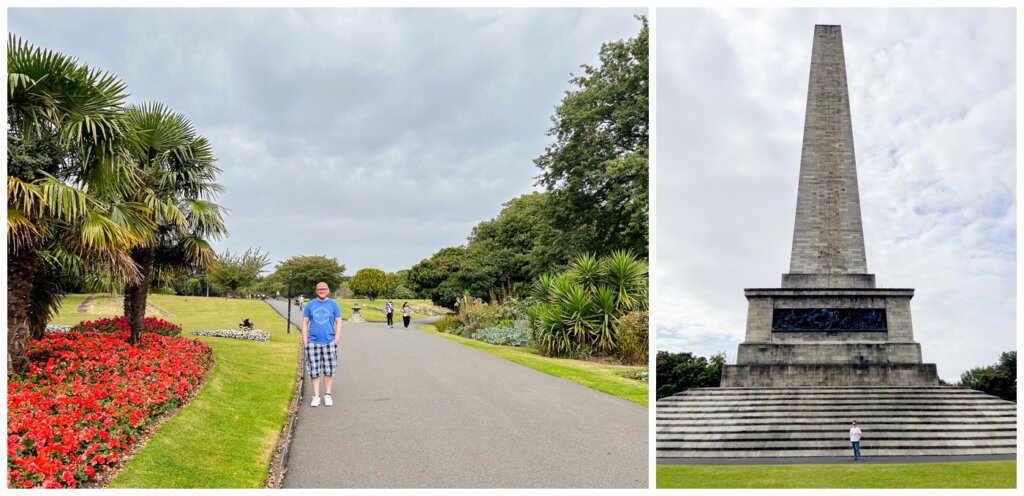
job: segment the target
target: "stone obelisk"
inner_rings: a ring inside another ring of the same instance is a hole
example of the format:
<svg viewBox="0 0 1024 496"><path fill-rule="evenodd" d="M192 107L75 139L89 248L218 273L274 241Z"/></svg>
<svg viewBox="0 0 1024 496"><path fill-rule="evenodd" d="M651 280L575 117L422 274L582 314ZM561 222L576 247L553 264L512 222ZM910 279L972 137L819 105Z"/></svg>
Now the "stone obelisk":
<svg viewBox="0 0 1024 496"><path fill-rule="evenodd" d="M848 287L875 288L873 275L868 275L861 217L850 109L841 31L839 26L819 26L815 29L800 168L798 197L790 267L790 273L783 276L782 287L787 288L814 287L830 288Z"/></svg>
<svg viewBox="0 0 1024 496"><path fill-rule="evenodd" d="M849 99L840 26L815 25L800 171L797 206L789 274L783 274L781 289L745 289L749 306L745 341L739 347L736 365L725 366L722 387L928 385L938 384L935 364L922 364L920 345L914 341L909 307L914 289L876 289L874 275L868 274L861 216Z"/></svg>

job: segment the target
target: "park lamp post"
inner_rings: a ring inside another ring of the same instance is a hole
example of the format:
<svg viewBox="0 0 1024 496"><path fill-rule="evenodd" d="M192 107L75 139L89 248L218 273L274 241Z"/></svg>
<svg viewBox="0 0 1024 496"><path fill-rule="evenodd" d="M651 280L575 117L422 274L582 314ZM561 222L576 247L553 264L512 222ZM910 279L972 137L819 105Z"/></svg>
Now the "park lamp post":
<svg viewBox="0 0 1024 496"><path fill-rule="evenodd" d="M286 334L290 334L291 318L291 299L292 301L291 292L291 276L289 271L287 274L287 291L286 289L287 297L287 311Z"/></svg>

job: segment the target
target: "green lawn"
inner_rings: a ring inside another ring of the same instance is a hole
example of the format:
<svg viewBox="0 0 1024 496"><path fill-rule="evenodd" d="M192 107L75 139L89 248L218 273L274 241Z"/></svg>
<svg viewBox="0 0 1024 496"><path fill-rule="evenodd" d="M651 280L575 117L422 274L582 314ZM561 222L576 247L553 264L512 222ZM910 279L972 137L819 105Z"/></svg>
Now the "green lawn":
<svg viewBox="0 0 1024 496"><path fill-rule="evenodd" d="M996 461L990 462L879 464L808 465L753 465L735 466L683 465L657 465L657 488L895 488L1016 488L1016 461Z"/></svg>
<svg viewBox="0 0 1024 496"><path fill-rule="evenodd" d="M433 325L416 326L422 330L461 344L472 347L553 376L560 377L608 394L643 405L648 407L648 384L624 377L624 373L644 370L644 367L601 364L579 360L553 358L540 355L537 350L494 345L437 331Z"/></svg>
<svg viewBox="0 0 1024 496"><path fill-rule="evenodd" d="M201 338L215 351L216 365L208 381L196 397L160 428L140 453L131 459L111 483L109 487L173 488L263 488L272 453L277 444L293 393L298 355L298 334L295 328L290 335L285 335L285 321L263 302L255 300L150 295L148 313L182 325L187 338L189 330L236 329L243 318L248 318L260 329L270 332L271 341L263 343L223 338ZM120 314L120 304L105 295L89 295L97 298L86 313L77 313L76 309L83 300L84 295L70 295L64 300L60 315L52 323L73 324L83 320Z"/></svg>
<svg viewBox="0 0 1024 496"><path fill-rule="evenodd" d="M360 313L367 322L386 322L386 315L383 310L387 300L379 298L373 301L366 299L335 299L339 304L346 319L350 317L352 313L352 307L354 303L358 302L361 308ZM426 313L417 313L415 310L418 307L432 307L430 300L413 300L393 299L394 307L395 307L394 320L398 326L402 324L401 306L405 301L414 309L412 320L428 317Z"/></svg>

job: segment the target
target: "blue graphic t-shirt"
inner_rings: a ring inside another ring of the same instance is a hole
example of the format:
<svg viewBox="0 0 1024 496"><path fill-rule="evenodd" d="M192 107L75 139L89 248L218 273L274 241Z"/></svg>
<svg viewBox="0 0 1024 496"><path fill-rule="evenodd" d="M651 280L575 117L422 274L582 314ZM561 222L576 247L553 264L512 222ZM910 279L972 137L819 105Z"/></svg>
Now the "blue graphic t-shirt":
<svg viewBox="0 0 1024 496"><path fill-rule="evenodd" d="M328 299L324 301L317 299L313 299L306 306L303 312L303 316L309 319L308 341L311 343L324 344L332 343L335 337L335 319L343 317L339 306L334 300Z"/></svg>

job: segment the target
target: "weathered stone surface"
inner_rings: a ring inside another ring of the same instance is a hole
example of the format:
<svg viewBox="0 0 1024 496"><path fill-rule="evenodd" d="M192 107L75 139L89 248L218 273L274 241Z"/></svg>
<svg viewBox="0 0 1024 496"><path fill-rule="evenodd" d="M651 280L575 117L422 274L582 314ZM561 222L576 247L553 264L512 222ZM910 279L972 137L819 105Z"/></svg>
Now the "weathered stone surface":
<svg viewBox="0 0 1024 496"><path fill-rule="evenodd" d="M861 448L865 457L896 456L987 455L1016 453L1016 404L975 391L948 387L832 387L762 388L699 388L658 400L656 404L657 426L657 457L666 458L846 457L851 455L848 433L851 421L857 420L865 434Z"/></svg>
<svg viewBox="0 0 1024 496"><path fill-rule="evenodd" d="M724 367L721 383L722 387L796 387L841 386L849 387L887 385L914 386L927 386L939 384L935 364L909 363L835 363L809 362L784 364L774 363L761 363L730 365Z"/></svg>
<svg viewBox="0 0 1024 496"><path fill-rule="evenodd" d="M874 287L874 278L868 276L861 218L852 128L841 30L839 26L819 25L815 27L801 160L797 207L789 274L810 275L784 278L784 287Z"/></svg>

